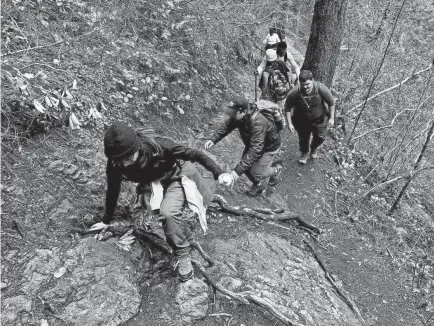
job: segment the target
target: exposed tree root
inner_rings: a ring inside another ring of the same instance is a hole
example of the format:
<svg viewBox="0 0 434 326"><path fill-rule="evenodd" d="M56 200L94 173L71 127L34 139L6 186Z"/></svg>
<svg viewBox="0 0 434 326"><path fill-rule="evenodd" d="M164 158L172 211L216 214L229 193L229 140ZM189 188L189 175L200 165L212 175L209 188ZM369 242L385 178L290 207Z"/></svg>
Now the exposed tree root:
<svg viewBox="0 0 434 326"><path fill-rule="evenodd" d="M290 215L286 213L283 209L274 210L266 208L258 208L238 207L234 207L228 204L224 197L220 195L214 195L213 202L217 203L220 207L221 211L237 216L246 216L255 218L261 220L267 221L286 222L295 221L297 224L299 226L309 230L318 235L321 234L321 230L317 227L307 222L300 217L295 215Z"/></svg>
<svg viewBox="0 0 434 326"><path fill-rule="evenodd" d="M279 312L271 301L267 299L261 298L248 292L244 292L240 293L233 292L219 285L211 279L209 275L205 271L199 262L192 260L193 265L208 282L208 283L218 291L227 296L231 298L241 302L245 304L254 303L258 305L268 311L272 314L285 325L294 326L301 326L303 325L295 321L291 320Z"/></svg>
<svg viewBox="0 0 434 326"><path fill-rule="evenodd" d="M331 284L336 291L337 293L365 325L366 325L366 323L362 317L360 311L352 299L341 286L338 286L335 282L332 276L331 276L322 260L319 257L311 245L306 241L304 241L307 247L309 248L315 259L318 263L324 272L326 278Z"/></svg>

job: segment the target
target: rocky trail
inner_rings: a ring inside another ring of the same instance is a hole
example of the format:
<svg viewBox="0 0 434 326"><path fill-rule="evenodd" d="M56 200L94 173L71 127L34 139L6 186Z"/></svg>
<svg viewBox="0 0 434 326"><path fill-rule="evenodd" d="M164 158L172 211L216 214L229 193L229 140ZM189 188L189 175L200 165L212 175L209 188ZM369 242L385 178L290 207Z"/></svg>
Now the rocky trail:
<svg viewBox="0 0 434 326"><path fill-rule="evenodd" d="M91 235L81 235L76 228L86 228L101 216L105 186L105 159L102 146L102 135L86 129L72 131L64 129L53 131L43 139L37 140L7 160L14 163L5 167L11 173L2 176L2 325L283 325L276 315L255 304L245 304L216 292L196 270L196 278L180 284L173 270L171 257L148 244L136 241L126 252L118 237L107 235L100 242ZM298 154L296 137L285 130L283 134L284 144L281 156L284 163L283 180L270 197L250 198L244 193L249 186L246 178L240 178L232 191L218 187L216 191L234 206L282 208L321 228L323 233L316 242L308 232L292 225L226 214L213 207L209 213L209 232L205 236L198 231L197 240L216 263L212 268L194 251L193 258L201 264L213 282L233 292L254 295L266 301L289 320L288 325L420 325L414 314L411 295L401 274L391 272L384 257L375 256L369 240L359 235L349 223L334 215L335 193L328 185L329 176L337 170L325 145L317 161L300 167L296 161ZM241 152L240 142L235 132L213 148L209 153L226 170L235 165ZM134 209L134 185L124 185L118 207L118 222L140 224L141 212ZM220 115L210 122L208 131L189 131L183 135L170 135L202 149L208 134L224 117ZM312 246L330 273L334 286L305 243ZM239 75L248 98L253 94L250 77ZM356 309L352 309L339 292L348 294L354 301ZM153 231L162 234L157 222L153 222ZM211 174L204 172L211 182ZM361 318L355 312L360 308Z"/></svg>

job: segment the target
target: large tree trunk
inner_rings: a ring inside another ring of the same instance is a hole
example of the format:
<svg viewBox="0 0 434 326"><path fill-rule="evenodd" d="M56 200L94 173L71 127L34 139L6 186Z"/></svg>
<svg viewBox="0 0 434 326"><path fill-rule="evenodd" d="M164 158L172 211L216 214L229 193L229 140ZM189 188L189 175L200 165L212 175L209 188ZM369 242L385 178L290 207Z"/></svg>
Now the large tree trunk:
<svg viewBox="0 0 434 326"><path fill-rule="evenodd" d="M344 22L347 0L316 0L315 4L313 17L311 27L311 32L306 52L305 59L302 69L311 70L316 80L320 81L329 87L331 87L340 52L340 47L342 39L344 26Z"/></svg>

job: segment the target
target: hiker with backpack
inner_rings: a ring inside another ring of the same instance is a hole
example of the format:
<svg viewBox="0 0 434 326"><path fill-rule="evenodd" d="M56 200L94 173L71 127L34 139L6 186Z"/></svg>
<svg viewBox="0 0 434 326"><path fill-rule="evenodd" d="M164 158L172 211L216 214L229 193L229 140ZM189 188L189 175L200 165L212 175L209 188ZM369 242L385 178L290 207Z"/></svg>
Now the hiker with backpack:
<svg viewBox="0 0 434 326"><path fill-rule="evenodd" d="M279 182L282 169L281 165L272 166L273 159L278 152L281 144L279 129L283 128L281 120L278 116L274 117L272 112L267 110L259 110L257 105L249 103L244 97L234 97L225 110L225 112L229 117L219 129L214 134L212 138L205 143L205 149L209 149L216 144L235 129L238 129L242 140L245 146L241 160L232 172L223 174L223 178L228 178L229 182L225 183L226 186L233 186L234 182L243 174L247 176L253 184L248 194L252 196L256 196L262 193L266 188L266 181L269 178L268 185L273 186ZM279 114L275 110L273 114Z"/></svg>
<svg viewBox="0 0 434 326"><path fill-rule="evenodd" d="M297 131L299 139L299 147L301 154L299 161L300 164L306 164L309 157L309 152L312 159L318 158L318 148L325 140L327 132L327 126L334 126L335 108L335 100L329 88L323 84L314 80L312 72L308 70L302 70L300 73L298 86L291 90L288 95L285 104L285 110L288 123L288 128L290 132ZM312 141L310 144L310 137L312 134Z"/></svg>
<svg viewBox="0 0 434 326"><path fill-rule="evenodd" d="M215 179L222 183L224 181L222 169L210 158L201 151L186 147L166 137L151 133L137 133L127 125L121 122L115 122L106 131L104 139L104 152L107 158L106 174L107 178L107 188L105 206L105 213L101 222L95 224L91 227L91 231L105 230L112 221L123 180L138 183L138 192L148 187L153 191L150 200L150 210L159 210L167 242L171 247L177 262L176 270L181 281L185 281L193 276L193 270L190 258L190 245L193 240L193 227L196 221L193 217L188 218L183 215L183 209L187 206L196 214L204 233L207 228L205 208L213 198L213 192L210 186L191 162L198 162L213 174Z"/></svg>

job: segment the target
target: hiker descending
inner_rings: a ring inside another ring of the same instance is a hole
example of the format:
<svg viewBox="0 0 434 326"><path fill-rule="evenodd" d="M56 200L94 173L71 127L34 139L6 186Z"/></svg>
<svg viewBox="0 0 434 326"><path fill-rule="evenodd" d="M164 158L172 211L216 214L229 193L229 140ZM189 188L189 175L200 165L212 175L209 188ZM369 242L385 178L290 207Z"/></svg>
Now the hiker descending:
<svg viewBox="0 0 434 326"><path fill-rule="evenodd" d="M152 195L149 194L146 205L149 210L158 210L163 219L162 224L168 244L172 247L177 263L177 272L182 282L194 276L190 258L190 245L193 240L193 233L192 229L195 224L195 218L183 216L183 208L187 206L196 213L203 231L206 232L207 226L205 213L206 207L212 199L213 191L196 168L191 162L198 162L213 174L215 179L222 181L222 170L216 163L201 151L183 146L166 137L148 132L137 133L123 122L115 122L106 131L104 139L104 151L107 158L106 174L107 178L107 187L105 207L105 213L101 222L93 225L90 230L105 230L112 221L120 192L122 180L131 181L138 184L138 195L142 195L144 190L152 191Z"/></svg>
<svg viewBox="0 0 434 326"><path fill-rule="evenodd" d="M265 52L266 50L272 48L276 48L277 44L277 43L281 41L277 33L276 28L272 27L270 29L269 27L269 32L263 41L264 48Z"/></svg>
<svg viewBox="0 0 434 326"><path fill-rule="evenodd" d="M299 147L301 155L298 163L306 164L309 157L309 150L311 159L316 159L318 155L318 147L324 142L327 132L327 126L333 126L335 113L335 100L330 90L323 84L314 80L312 72L308 70L301 70L299 78L299 85L290 91L287 97L285 105L285 110L288 122L288 128L291 133L296 129L299 139ZM312 141L310 144L310 138L312 134Z"/></svg>
<svg viewBox="0 0 434 326"><path fill-rule="evenodd" d="M278 129L283 128L282 122L282 117L274 117L272 112L267 110L259 110L256 104L251 104L243 97L234 97L225 110L225 112L229 117L219 129L214 134L212 138L205 143L205 149L209 149L218 142L235 129L239 130L243 142L245 146L241 160L232 172L223 174L224 178L230 177L230 182L224 185L231 186L243 173L247 176L253 184L248 194L255 196L261 194L266 188L266 182L269 177L269 186L276 185L280 180L282 169L281 165L272 166L273 159L279 150L281 143L280 135Z"/></svg>

